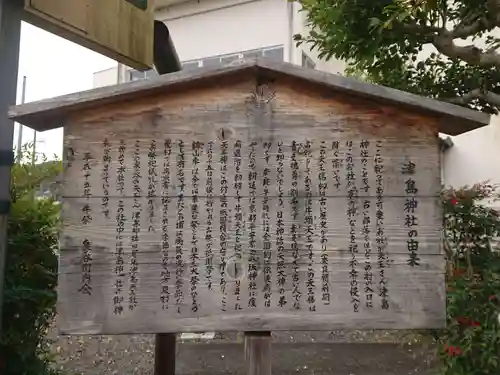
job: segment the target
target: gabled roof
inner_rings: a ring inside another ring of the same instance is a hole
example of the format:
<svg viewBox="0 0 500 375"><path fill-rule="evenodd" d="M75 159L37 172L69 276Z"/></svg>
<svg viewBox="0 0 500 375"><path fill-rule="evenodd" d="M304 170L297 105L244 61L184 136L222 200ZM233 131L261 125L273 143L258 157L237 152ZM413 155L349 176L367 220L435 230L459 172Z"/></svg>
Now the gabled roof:
<svg viewBox="0 0 500 375"><path fill-rule="evenodd" d="M110 104L145 96L168 92L179 92L195 83L203 83L216 84L216 79L224 76L235 75L251 71L258 77L276 78L280 76L286 76L322 86L330 90L355 97L366 98L383 104L396 106L441 117L442 120L439 131L451 135L456 135L490 124L490 115L458 106L382 86L362 82L334 74L304 68L287 63L273 62L262 57L245 61L240 64L218 68L204 68L193 71L183 71L160 76L153 79L100 88L67 95L12 107L9 112L9 117L38 131L42 131L60 127L64 125L65 120L69 115L81 110L104 104Z"/></svg>

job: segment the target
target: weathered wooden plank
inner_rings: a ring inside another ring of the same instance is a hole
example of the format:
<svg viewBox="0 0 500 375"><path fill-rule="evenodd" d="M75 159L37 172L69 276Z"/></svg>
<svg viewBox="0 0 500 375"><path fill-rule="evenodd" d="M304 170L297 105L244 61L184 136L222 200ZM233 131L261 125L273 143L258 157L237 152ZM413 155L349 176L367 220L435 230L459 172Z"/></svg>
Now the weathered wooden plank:
<svg viewBox="0 0 500 375"><path fill-rule="evenodd" d="M132 312L127 309L129 293L123 293L125 312L119 316L113 313L114 286L106 275L114 271L97 266L93 278L96 293L91 297L74 293L71 288L80 283L80 274L61 274L61 293L73 293L72 306L60 305L59 312L64 319L61 328L64 332L96 334L100 332L110 333L157 332L185 331L189 332L204 331L208 329L221 330L238 330L242 329L263 330L326 330L341 327L375 328L386 329L438 327L445 320L440 313L445 305L436 303L444 294L442 269L433 271L440 258L434 255L421 267L429 271L412 272L407 270L406 259L395 262L386 271L390 311L381 309L381 299L374 295L372 308L365 307L366 297L362 296L359 312L353 312L348 284L349 276L347 260L344 262L343 273L332 267L331 281L332 295L329 306L325 306L318 295L315 313L309 312L305 289L301 283L301 310L294 309L292 291L288 288L284 294L288 303L283 307L279 306L279 291L273 286L270 308L259 302L255 308L248 307L249 295L247 281L240 284L240 299L243 310L235 311L237 285L235 280L228 280L225 294L220 291L219 284L210 289L201 284L197 287L199 311L192 313L192 298L189 292L188 278L183 279L183 300L178 305L175 299L175 280L169 282L171 304L167 310L162 309L161 267L148 264L140 264L141 270L138 293L138 306ZM315 285L321 286L320 264L315 264ZM259 272L258 301L262 301L262 272ZM307 277L307 268L303 266L298 275L302 282ZM373 285L378 285L379 277L375 273ZM175 279L175 266L169 271ZM108 285L99 284L101 280L108 280ZM225 300L226 311L221 311ZM364 288L362 282L360 273L360 287ZM272 263L273 273L276 267Z"/></svg>
<svg viewBox="0 0 500 375"><path fill-rule="evenodd" d="M169 74L150 80L97 89L13 107L9 111L10 117L23 124L39 131L60 127L70 117L81 110L114 103L121 103L135 98L139 95L144 97L153 95L164 94L174 88L176 94L192 87L194 83L205 87L214 85L215 81L231 74L237 79L246 75L251 69L256 79L279 80L295 79L303 84L308 82L326 90L333 96L344 95L369 100L383 106L399 106L404 110L414 113L421 113L430 119L434 118L439 120L439 131L452 135L457 135L489 124L490 116L484 113L443 102L422 97L390 88L365 83L341 76L299 67L286 63L278 63L259 58L234 66L212 69L207 69Z"/></svg>
<svg viewBox="0 0 500 375"><path fill-rule="evenodd" d="M246 372L247 375L271 375L271 345L272 339L271 332L245 332L244 345L245 354Z"/></svg>
<svg viewBox="0 0 500 375"><path fill-rule="evenodd" d="M347 184L345 180L345 172L346 158L350 155L353 160L353 171L359 183L359 197L373 195L374 185L367 190L362 189L362 179L366 178L371 181L375 181L375 159L377 152L377 143L383 156L384 175L383 184L385 196L405 196L405 182L409 176L400 173L411 154L411 161L419 167L418 195L423 197L436 196L439 191L439 184L427 184L429 180L436 179L436 172L439 168L437 152L427 152L438 147L435 143L416 141L402 147L402 140L390 139L365 138L353 141L351 152L345 144L350 140L343 135L326 141L310 142L311 155L307 157L301 153L308 140L301 138L295 139L275 140L269 148L264 149L264 143L256 139L239 144L237 139L227 143L227 178L234 182L236 163L240 157L246 159L241 161L241 167L246 179L249 168L248 157L252 151L256 160L264 158L267 152L269 159L268 171L270 196L276 195L278 167L276 163L277 158L283 157L283 186L290 186L293 172L291 165L294 159L297 163L299 190L299 195L304 195L305 171L308 166L310 177L314 179L311 186L313 196L318 196L320 184L318 177L323 172L327 181L327 196L343 196L347 194ZM105 140L110 159L106 164L109 180L116 181L119 168L120 146L123 150L124 166L123 176L126 181L132 181L134 157L138 149L140 156L138 161L142 175L147 173L150 160L147 153L153 149L157 177L154 185L156 190L170 196L174 196L179 177L178 173L182 168L185 178L192 178L193 168L199 168L197 176L205 180L207 176L207 164L211 155L211 166L218 171L212 178L214 185L219 186L220 182L219 163L222 142L196 138L186 141L182 139L150 139L132 140L125 142L105 138L99 142L71 142L72 147L75 151L71 165L67 172L68 180L64 187L63 195L68 198L81 197L83 193L85 180L79 178L87 156L91 175L88 181L92 187L92 196L99 197L103 196L102 175L103 171L102 154ZM170 185L167 191L161 188L161 177L165 166L171 171ZM140 180L141 191L146 195L148 188L148 178ZM179 168L176 162L181 147L184 159L183 167ZM124 188L123 196L131 196L133 188L131 184L127 184ZM249 186L246 182L240 189L241 194L248 195ZM258 197L262 195L263 185L259 183L256 187ZM257 179L261 180L263 176L263 168L257 172ZM118 193L114 190L109 192L109 197L116 197ZM320 170L320 155L323 155L322 160L324 171ZM362 142L369 145L363 150L359 149ZM193 141L198 148L193 154ZM165 152L171 153L166 161ZM205 186L201 186L203 191L200 195L204 195ZM289 187L283 194L289 195ZM367 176L362 177L364 168ZM235 151L242 156L234 156ZM365 157L361 157L361 152L365 152Z"/></svg>
<svg viewBox="0 0 500 375"><path fill-rule="evenodd" d="M445 102L424 97L407 92L383 86L370 84L336 74L332 74L312 69L304 69L292 64L283 64L273 61L263 60L262 66L275 72L295 77L330 88L339 94L350 95L361 98L365 98L393 106L398 106L403 110L412 111L440 117L439 128L440 132L451 135L458 135L490 124L490 115Z"/></svg>
<svg viewBox="0 0 500 375"><path fill-rule="evenodd" d="M244 80L229 87L193 91L170 100L142 101L123 107L109 106L106 111L84 112L65 131L67 156L64 180L63 227L61 241L59 307L63 331L70 333L147 333L219 330L271 331L284 329L387 328L436 328L444 324L444 262L440 244L441 230L439 147L436 135L437 123L396 109L342 98L332 99L305 86L299 91L286 83L254 87L252 81Z"/></svg>
<svg viewBox="0 0 500 375"><path fill-rule="evenodd" d="M65 199L63 210L64 214L63 236L60 246L72 246L85 238L92 237L95 245L113 250L115 243L119 198L110 198L106 208L109 212L109 218L105 217L101 199L96 198L88 201L84 198L78 199ZM282 209L278 197L268 197L269 210L264 211L265 198L255 199L255 224L252 220L251 200L248 196L241 199L241 218L239 222L242 229L238 237L241 242L248 242L250 226L254 224L258 245L264 234L262 215L268 213L271 225L270 234L271 241L275 241L279 214L285 242L290 243L293 226L299 235L297 243L305 246L306 211L308 207L307 198L298 198L294 205L291 197L284 197ZM227 211L231 213L224 217L221 213L221 199L197 198L198 215L192 220L192 198L185 196L184 225L183 231L186 241L191 241L193 236L190 226L196 220L195 238L200 241L204 241L208 227L217 238L221 219L227 222L228 245L234 245L238 222L237 211L237 200L233 197L227 201ZM172 247L174 243L178 214L177 208L178 198L172 197L166 205L161 198L154 198L151 203L147 197L138 200L142 208L140 223L141 246L147 251L160 245L166 227L170 234ZM419 254L440 254L440 225L442 218L438 198L418 198L415 213L418 225ZM384 244L391 253L407 254L408 229L405 225L405 209L406 197L386 197L384 203ZM327 212L324 219L327 231L323 238L338 251L347 251L351 236L349 222L346 216L348 201L347 197L327 197L324 207ZM365 227L374 243L377 230L376 215L376 198L362 199L363 204L368 201L369 206L366 210L360 207L355 228L357 242L363 243L363 231ZM133 236L133 220L132 215L134 202L130 199L125 199L122 207L126 213L122 234L126 242L123 246L123 252L130 252L130 241ZM310 206L315 215L312 220L315 248L320 248L321 234L321 219L318 214L321 209L321 200L317 197L313 197ZM82 211L87 203L92 210L92 222L87 225L82 225ZM215 247L219 246L220 240L215 237L212 242ZM150 218L149 211L151 205L154 209L154 216ZM365 225L362 220L369 216L370 222ZM106 261L111 261L111 251ZM298 215L294 217L294 206Z"/></svg>
<svg viewBox="0 0 500 375"><path fill-rule="evenodd" d="M153 15L154 7L151 0L144 9L137 8L129 2L121 0L109 0L105 2L94 0L76 0L69 2L65 0L25 0L24 20L64 38L133 67L142 70L152 67L153 63Z"/></svg>
<svg viewBox="0 0 500 375"><path fill-rule="evenodd" d="M211 330L233 331L241 330L327 330L340 328L377 329L439 328L445 322L441 312L444 308L443 271L413 273L406 271L406 262L402 261L387 270L389 311L381 309L380 298L374 296L372 309L365 306L366 300L363 295L358 313L353 312L349 288L344 280L349 280L348 270L332 273L337 279L331 282L333 294L328 307L318 298L315 312L309 312L306 296L307 290L302 289L301 310L293 309L292 291L286 290L287 304L283 307L278 306L279 298L272 298L270 307L266 307L260 302L254 309L244 305L242 310L235 311L236 297L236 282L228 280L226 293L221 293L218 285L210 291L203 284L197 288L199 309L196 313L191 312L192 299L187 290L183 295L183 301L177 305L175 301L175 280L170 283L172 304L169 308L163 311L161 297L161 268L151 269L149 265L141 266L142 273L138 295L138 306L131 312L125 303L126 311L118 317L113 312L114 285L98 285L103 274L96 269L95 281L96 291L92 297L74 293L71 289L80 281L80 275L75 274L61 275L61 293L73 293L72 306L63 303L58 308L63 319L61 330L69 334L76 333L94 334L101 333L118 334L168 332L193 332ZM241 282L240 287L243 292L238 301L249 301L248 283ZM427 262L430 268L441 260L435 256ZM258 301L262 301L262 281L259 285ZM319 288L321 284L320 275L313 280ZM279 296L279 291L273 288L272 295ZM302 278L307 275L304 270L298 275ZM151 275L157 275L156 279L145 279ZM225 299L226 311L221 311ZM373 284L378 285L378 277ZM171 274L176 275L173 267ZM319 264L314 268L321 269ZM128 299L128 293L123 296Z"/></svg>

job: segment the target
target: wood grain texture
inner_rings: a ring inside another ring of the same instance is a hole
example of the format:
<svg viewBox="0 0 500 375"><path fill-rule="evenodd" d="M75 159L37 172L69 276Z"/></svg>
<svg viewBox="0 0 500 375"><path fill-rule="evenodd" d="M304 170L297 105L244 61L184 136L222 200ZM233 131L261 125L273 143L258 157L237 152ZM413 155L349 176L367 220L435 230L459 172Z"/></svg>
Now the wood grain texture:
<svg viewBox="0 0 500 375"><path fill-rule="evenodd" d="M298 87L294 82L261 84L249 79L222 88L200 89L165 100L140 100L127 106L111 106L93 111L82 111L65 130L65 159L59 293L59 309L64 333L150 333L219 330L260 331L283 330L320 330L341 328L437 328L445 324L444 261L441 249L440 160L437 133L438 122L388 106L326 95L307 85ZM419 266L410 266L408 244L415 234L418 245ZM90 268L92 295L78 292ZM414 175L402 174L411 161L416 166ZM81 224L87 205L91 210L91 221ZM409 195L406 190L411 177L417 190ZM85 258L85 240L91 242L90 250ZM411 211L407 213L409 200L418 204ZM405 222L410 214L416 217L414 223ZM378 221L378 211L383 211L383 222ZM117 315L116 302L124 309ZM214 172L207 174L209 164Z"/></svg>
<svg viewBox="0 0 500 375"><path fill-rule="evenodd" d="M390 88L365 83L349 78L300 67L287 63L278 63L262 58L255 58L236 66L230 66L218 68L205 68L193 71L183 71L162 76L150 80L105 87L13 107L9 112L10 117L23 124L39 131L49 130L65 125L74 114L78 115L81 110L114 103L122 103L132 100L159 95L164 99L167 93L177 94L195 87L212 87L222 84L229 75L234 82L243 81L250 73L255 79L278 80L293 80L298 88L308 83L317 91L323 91L325 95L336 97L350 97L354 100L365 99L381 106L399 107L409 113L426 117L430 121L437 120L439 131L450 135L457 135L489 124L490 115L447 103L422 97Z"/></svg>
<svg viewBox="0 0 500 375"><path fill-rule="evenodd" d="M271 375L272 371L271 370L272 365L271 356L271 345L272 339L271 332L245 332L244 344L246 368L246 375Z"/></svg>
<svg viewBox="0 0 500 375"><path fill-rule="evenodd" d="M153 13L154 5L152 0L149 1L149 6L144 10L138 8L129 2L122 0L71 0L25 0L25 20L48 31L100 53L129 66L142 70L147 69L153 66Z"/></svg>

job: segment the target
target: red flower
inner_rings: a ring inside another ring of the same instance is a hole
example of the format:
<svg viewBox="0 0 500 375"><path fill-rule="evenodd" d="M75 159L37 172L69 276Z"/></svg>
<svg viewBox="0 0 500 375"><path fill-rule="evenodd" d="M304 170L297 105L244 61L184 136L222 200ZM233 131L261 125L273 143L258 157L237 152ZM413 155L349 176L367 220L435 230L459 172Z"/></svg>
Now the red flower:
<svg viewBox="0 0 500 375"><path fill-rule="evenodd" d="M456 205L457 203L457 199L456 198L452 198L451 201L451 203L452 205Z"/></svg>
<svg viewBox="0 0 500 375"><path fill-rule="evenodd" d="M495 302L496 300L496 296L494 295L490 295L488 300L490 301L488 302Z"/></svg>
<svg viewBox="0 0 500 375"><path fill-rule="evenodd" d="M469 325L470 323L470 319L466 317L456 317L455 319L457 323L465 325Z"/></svg>
<svg viewBox="0 0 500 375"><path fill-rule="evenodd" d="M445 345L445 350L449 356L457 356L461 354L462 352L460 348L456 346L451 346Z"/></svg>
<svg viewBox="0 0 500 375"><path fill-rule="evenodd" d="M480 322L471 320L470 318L466 317L458 317L454 319L456 320L456 322L460 324L473 327L477 327L480 326Z"/></svg>

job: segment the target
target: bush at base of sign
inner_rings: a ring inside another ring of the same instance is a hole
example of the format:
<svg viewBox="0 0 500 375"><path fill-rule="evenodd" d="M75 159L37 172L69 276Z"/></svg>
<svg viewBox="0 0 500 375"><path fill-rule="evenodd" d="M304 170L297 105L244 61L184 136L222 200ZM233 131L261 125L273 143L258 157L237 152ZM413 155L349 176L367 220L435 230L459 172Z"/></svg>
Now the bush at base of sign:
<svg viewBox="0 0 500 375"><path fill-rule="evenodd" d="M9 237L6 264L3 316L3 334L0 340L0 374L5 375L45 375L54 374L50 362L48 344L45 339L47 330L53 319L55 313L57 272L58 259L55 252L58 242L57 230L60 210L51 198L34 199L34 189L43 181L54 179L61 169L60 162L46 164L46 162L33 166L29 154L24 163L13 166L12 196L14 201L9 219L8 232Z"/></svg>
<svg viewBox="0 0 500 375"><path fill-rule="evenodd" d="M448 260L447 285L447 328L439 333L439 338L444 365L442 370L444 375L469 375L500 374L500 246L496 245L493 239L500 237L500 216L498 212L482 204L486 200L497 198L494 186L484 183L458 190L447 190L443 192L445 215L445 248Z"/></svg>

